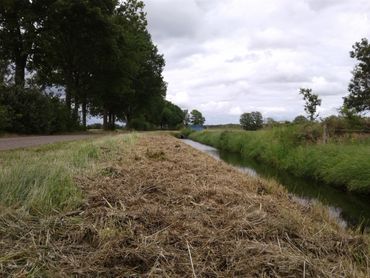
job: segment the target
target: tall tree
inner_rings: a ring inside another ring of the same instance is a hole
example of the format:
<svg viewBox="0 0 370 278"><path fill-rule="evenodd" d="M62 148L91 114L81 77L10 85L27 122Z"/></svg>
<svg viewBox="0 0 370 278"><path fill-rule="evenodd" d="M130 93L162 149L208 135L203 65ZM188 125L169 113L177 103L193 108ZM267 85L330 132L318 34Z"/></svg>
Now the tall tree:
<svg viewBox="0 0 370 278"><path fill-rule="evenodd" d="M9 62L14 67L14 83L19 86L23 87L25 84L25 72L27 64L32 53L38 25L37 18L37 12L35 8L37 1L19 0L3 0L0 5L0 55L2 59Z"/></svg>
<svg viewBox="0 0 370 278"><path fill-rule="evenodd" d="M165 104L163 110L161 114L161 125L160 123L162 130L163 128L170 129L174 129L183 126L184 121L185 117L185 113L181 110L181 108L174 104L168 101L165 101Z"/></svg>
<svg viewBox="0 0 370 278"><path fill-rule="evenodd" d="M191 111L190 116L190 120L192 125L203 125L205 121L205 119L200 111L199 111L195 109Z"/></svg>
<svg viewBox="0 0 370 278"><path fill-rule="evenodd" d="M97 69L110 51L112 47L112 27L110 19L115 7L116 1L80 1L74 0L72 1L63 0L56 1L49 6L49 14L45 22L41 38L38 42L38 49L36 57L36 63L38 67L38 78L41 83L52 85L60 85L65 87L65 101L68 109L73 109L73 113L77 118L80 105L82 106L83 124L86 125L87 106L89 102L91 87L97 77Z"/></svg>
<svg viewBox="0 0 370 278"><path fill-rule="evenodd" d="M243 113L240 118L240 124L244 130L256 130L262 128L263 124L263 118L261 113L257 111L249 113Z"/></svg>
<svg viewBox="0 0 370 278"><path fill-rule="evenodd" d="M312 90L313 89L305 88L301 88L300 90L300 94L302 95L305 102L305 111L307 114L310 120L310 121L314 121L318 116L317 112L316 114L317 108L317 107L321 105L321 99L319 99L319 96L313 93Z"/></svg>
<svg viewBox="0 0 370 278"><path fill-rule="evenodd" d="M358 112L366 111L370 110L370 45L367 39L363 38L360 42L356 42L353 46L353 50L350 53L351 58L357 59L358 63L352 72L353 76L349 85L349 95L344 98L344 104L346 108L353 109Z"/></svg>

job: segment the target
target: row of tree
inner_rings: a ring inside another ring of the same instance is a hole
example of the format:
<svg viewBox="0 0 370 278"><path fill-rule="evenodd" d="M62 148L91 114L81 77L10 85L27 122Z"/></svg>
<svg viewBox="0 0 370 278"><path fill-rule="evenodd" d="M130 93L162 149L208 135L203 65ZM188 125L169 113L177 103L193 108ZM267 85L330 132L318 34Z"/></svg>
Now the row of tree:
<svg viewBox="0 0 370 278"><path fill-rule="evenodd" d="M16 114L22 114L21 119L38 117L37 112L28 110L16 105L17 101L12 102L8 100L19 95L28 100L28 105L35 106L39 114L44 114L44 107L32 98L26 97L31 93L40 92L39 99L48 98L50 103L58 103L58 110L49 105L47 110L60 111L65 119L63 124L73 128L80 123L86 128L88 114L103 117L104 128L114 128L117 120L126 122L128 127L148 129L153 127L174 128L184 123L185 114L179 107L165 100L167 86L161 74L166 62L154 44L148 31L144 3L137 0L118 1L114 0L95 1L91 0L13 0L0 3L0 113L11 115L10 123L2 123L13 131L22 132L12 121ZM38 131L32 128L26 132L52 132L56 129L45 128ZM57 120L47 121L47 126L53 126ZM61 95L60 101L53 96L57 93ZM63 110L59 105L64 104Z"/></svg>

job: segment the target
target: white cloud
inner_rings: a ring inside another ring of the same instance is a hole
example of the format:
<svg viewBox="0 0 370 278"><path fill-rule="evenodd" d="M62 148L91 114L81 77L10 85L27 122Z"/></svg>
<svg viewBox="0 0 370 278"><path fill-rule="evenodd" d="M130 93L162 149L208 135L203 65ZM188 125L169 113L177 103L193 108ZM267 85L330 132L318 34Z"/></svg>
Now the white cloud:
<svg viewBox="0 0 370 278"><path fill-rule="evenodd" d="M150 32L154 41L165 56L167 64L164 76L169 85L167 98L184 108L201 110L209 123L219 123L238 122L240 113L250 111L261 111L265 117L272 117L278 119L291 119L295 116L303 113L303 102L298 93L299 87L310 87L323 98L321 113L327 115L334 112L342 103L342 97L346 95L347 88L354 62L348 56L354 42L370 35L370 1L365 0L229 0L146 0Z"/></svg>

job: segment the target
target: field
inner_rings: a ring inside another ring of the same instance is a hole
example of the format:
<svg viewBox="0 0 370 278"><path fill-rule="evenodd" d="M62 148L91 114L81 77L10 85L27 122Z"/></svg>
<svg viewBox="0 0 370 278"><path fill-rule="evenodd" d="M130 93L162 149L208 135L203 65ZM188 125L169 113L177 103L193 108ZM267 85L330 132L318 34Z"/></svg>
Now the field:
<svg viewBox="0 0 370 278"><path fill-rule="evenodd" d="M336 138L332 138L328 143L324 144L320 141L319 134L320 131L314 129L310 130L304 129L299 126L292 126L288 127L280 127L256 131L208 131L193 133L189 136L192 139L227 151L240 153L244 156L258 160L269 164L279 169L287 171L299 177L306 177L316 179L351 191L363 193L370 193L370 148L370 139L366 137Z"/></svg>
<svg viewBox="0 0 370 278"><path fill-rule="evenodd" d="M331 218L327 210L318 204L305 206L301 205L278 184L246 176L225 164L189 147L173 137L150 133L109 136L77 142L62 143L35 148L0 153L0 276L35 276L58 277L83 276L214 277L369 277L369 239L353 231L343 229Z"/></svg>

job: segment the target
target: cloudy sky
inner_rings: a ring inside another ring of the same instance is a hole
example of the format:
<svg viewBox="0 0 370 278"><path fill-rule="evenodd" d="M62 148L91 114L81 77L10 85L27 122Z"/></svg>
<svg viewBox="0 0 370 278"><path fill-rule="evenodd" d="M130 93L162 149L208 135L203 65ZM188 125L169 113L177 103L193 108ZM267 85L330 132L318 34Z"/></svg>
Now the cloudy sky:
<svg viewBox="0 0 370 278"><path fill-rule="evenodd" d="M297 94L300 87L311 87L324 100L320 112L323 117L335 113L342 103L342 99L345 95L355 61L348 57L352 44L364 37L370 38L370 0L145 0L148 15L149 28L155 42L165 57L167 65L164 74L168 87L167 98L185 109L198 109L205 115L208 124L238 122L241 113L251 111L260 111L266 117L272 117L278 120L292 119L296 115L304 113L302 98Z"/></svg>

